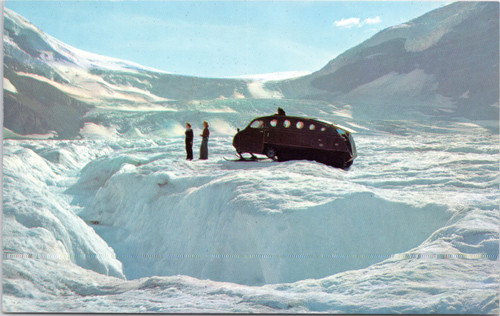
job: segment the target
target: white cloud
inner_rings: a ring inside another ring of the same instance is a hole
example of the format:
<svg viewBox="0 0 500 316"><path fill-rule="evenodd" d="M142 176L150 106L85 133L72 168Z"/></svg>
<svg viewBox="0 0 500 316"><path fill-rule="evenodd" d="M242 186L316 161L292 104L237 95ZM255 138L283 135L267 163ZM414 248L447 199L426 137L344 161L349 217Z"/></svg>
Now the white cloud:
<svg viewBox="0 0 500 316"><path fill-rule="evenodd" d="M369 18L365 19L363 23L365 24L374 25L372 24L377 24L381 22L381 20L380 16L377 16L373 18Z"/></svg>
<svg viewBox="0 0 500 316"><path fill-rule="evenodd" d="M353 17L349 18L343 18L340 20L334 21L334 25L338 27L345 28L351 28L357 26L357 27L361 27L365 25L372 25L377 24L381 22L381 20L380 16L378 16L371 18L366 18L362 22L360 18Z"/></svg>
<svg viewBox="0 0 500 316"><path fill-rule="evenodd" d="M360 24L360 20L361 19L352 17L353 18L348 18L346 19L342 18L341 20L337 21L334 22L335 26L345 28L351 28L354 26L359 26Z"/></svg>

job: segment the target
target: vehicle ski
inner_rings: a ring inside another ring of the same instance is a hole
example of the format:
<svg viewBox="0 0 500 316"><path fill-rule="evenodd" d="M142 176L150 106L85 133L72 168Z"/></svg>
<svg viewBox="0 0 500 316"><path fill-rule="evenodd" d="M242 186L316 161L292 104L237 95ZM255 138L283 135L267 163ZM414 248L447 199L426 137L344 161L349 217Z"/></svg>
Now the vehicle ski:
<svg viewBox="0 0 500 316"><path fill-rule="evenodd" d="M245 157L242 155L240 155L236 154L236 158L231 158L223 157L225 161L242 162L248 162L266 160L270 158L264 157L258 157L252 154L250 157Z"/></svg>

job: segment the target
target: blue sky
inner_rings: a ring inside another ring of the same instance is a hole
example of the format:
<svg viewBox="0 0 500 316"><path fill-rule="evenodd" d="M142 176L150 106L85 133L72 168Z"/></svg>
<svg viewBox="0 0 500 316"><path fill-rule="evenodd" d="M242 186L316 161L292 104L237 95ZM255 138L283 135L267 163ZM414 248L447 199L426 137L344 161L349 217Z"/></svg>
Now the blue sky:
<svg viewBox="0 0 500 316"><path fill-rule="evenodd" d="M173 1L35 1L6 0L5 6L22 15L45 32L74 47L95 53L132 61L147 66L173 73L209 77L224 77L290 71L317 71L336 56L367 39L386 27L402 23L442 6L446 2L342 1Z"/></svg>

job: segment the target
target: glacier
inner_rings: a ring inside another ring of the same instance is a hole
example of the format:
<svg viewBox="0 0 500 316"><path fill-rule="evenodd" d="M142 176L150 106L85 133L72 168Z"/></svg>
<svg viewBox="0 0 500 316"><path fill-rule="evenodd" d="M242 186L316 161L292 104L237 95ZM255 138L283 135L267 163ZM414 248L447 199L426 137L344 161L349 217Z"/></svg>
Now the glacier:
<svg viewBox="0 0 500 316"><path fill-rule="evenodd" d="M2 307L4 312L151 313L397 313L499 314L498 275L499 233L498 35L498 22L498 3L456 3L384 31L340 56L318 72L260 75L231 79L209 79L170 74L125 61L80 51L46 34L12 11L5 10L4 51L3 206L3 280ZM310 161L230 162L224 158L233 155L232 136L257 116L273 113L280 106L290 114L332 121L353 129L359 156L347 172ZM192 122L196 136L204 119L210 122L209 160L186 162L184 150L184 123ZM431 67L444 61L459 64L467 61L468 76L449 76ZM453 46L463 38L473 47L482 47L484 55L455 56ZM330 80L344 81L349 74L356 83L340 93L327 85ZM359 65L371 65L375 62L387 64L382 73L355 71ZM406 71L391 66L390 56L400 55ZM438 50L441 56L426 57ZM486 36L473 36L478 29ZM458 80L457 88L449 82Z"/></svg>
<svg viewBox="0 0 500 316"><path fill-rule="evenodd" d="M4 140L4 312L48 311L93 312L246 312L413 313L498 313L498 135L476 124L456 122L433 124L417 121L363 121L358 123L357 144L362 153L350 170L346 171L307 161L238 163L223 160L231 151L231 136L217 135L210 139L210 160L185 162L182 138L108 138L72 140Z"/></svg>

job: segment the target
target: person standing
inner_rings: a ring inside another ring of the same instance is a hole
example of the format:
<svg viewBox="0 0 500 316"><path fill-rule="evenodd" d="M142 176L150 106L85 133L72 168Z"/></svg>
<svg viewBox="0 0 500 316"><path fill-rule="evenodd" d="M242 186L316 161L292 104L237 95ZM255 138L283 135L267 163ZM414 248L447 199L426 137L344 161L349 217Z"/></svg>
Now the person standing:
<svg viewBox="0 0 500 316"><path fill-rule="evenodd" d="M193 144L193 140L194 138L193 131L191 128L191 124L187 122L186 124L185 139L185 143L187 156L186 159L188 160L192 160L193 158L193 148L192 150Z"/></svg>
<svg viewBox="0 0 500 316"><path fill-rule="evenodd" d="M199 135L202 137L202 141L200 149L200 155L199 159L206 160L204 159L208 159L208 141L209 135L210 133L208 128L209 126L208 122L204 121L203 124L204 128L203 132Z"/></svg>

